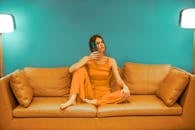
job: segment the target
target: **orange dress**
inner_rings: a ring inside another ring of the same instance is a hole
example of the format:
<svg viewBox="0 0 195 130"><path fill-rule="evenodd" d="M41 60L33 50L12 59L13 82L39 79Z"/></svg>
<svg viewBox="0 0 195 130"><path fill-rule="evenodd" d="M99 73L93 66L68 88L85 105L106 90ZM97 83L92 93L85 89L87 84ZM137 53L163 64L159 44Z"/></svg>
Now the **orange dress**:
<svg viewBox="0 0 195 130"><path fill-rule="evenodd" d="M70 96L73 94L78 94L78 96L81 100L86 99L96 99L97 101L97 105L99 105L111 103L118 103L124 101L124 100L121 95L121 90L115 91L116 92L111 92L110 81L112 74L112 70L109 59L107 59L107 61L103 64L98 64L93 60L89 61L85 66L80 68L73 73L72 81L71 85Z"/></svg>

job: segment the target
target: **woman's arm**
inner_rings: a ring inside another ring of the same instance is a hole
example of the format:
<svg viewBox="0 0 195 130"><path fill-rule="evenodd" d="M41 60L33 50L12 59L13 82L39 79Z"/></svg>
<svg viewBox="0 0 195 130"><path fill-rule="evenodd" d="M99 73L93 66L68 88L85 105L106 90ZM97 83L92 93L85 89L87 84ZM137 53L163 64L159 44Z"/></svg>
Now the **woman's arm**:
<svg viewBox="0 0 195 130"><path fill-rule="evenodd" d="M79 60L79 61L74 64L69 68L69 72L71 73L83 66L90 60L97 59L99 56L99 54L95 52L93 52L90 54L91 55L85 56Z"/></svg>
<svg viewBox="0 0 195 130"><path fill-rule="evenodd" d="M120 74L119 73L117 64L115 60L116 59L111 58L110 57L111 61L112 70L117 82L121 87L122 85L123 90L122 91L122 95L123 97L127 97L127 99L130 95L130 92L128 87L121 78Z"/></svg>
<svg viewBox="0 0 195 130"><path fill-rule="evenodd" d="M118 84L119 84L122 88L125 84L121 78L120 74L119 73L117 64L115 60L116 59L110 58L111 62L112 70Z"/></svg>
<svg viewBox="0 0 195 130"><path fill-rule="evenodd" d="M88 62L90 58L88 57L90 56L84 56L84 57L79 60L79 61L74 64L69 68L69 72L71 73L83 66Z"/></svg>

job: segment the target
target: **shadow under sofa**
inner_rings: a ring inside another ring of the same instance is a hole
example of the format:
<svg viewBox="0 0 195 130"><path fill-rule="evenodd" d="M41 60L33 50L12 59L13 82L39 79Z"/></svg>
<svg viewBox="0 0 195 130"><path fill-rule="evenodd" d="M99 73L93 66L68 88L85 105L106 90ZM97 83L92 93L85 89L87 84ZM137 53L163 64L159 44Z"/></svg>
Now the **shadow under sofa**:
<svg viewBox="0 0 195 130"><path fill-rule="evenodd" d="M90 104L82 103L78 103L63 110L59 110L59 105L64 102L68 99L67 95L65 96L38 96L34 95L32 101L28 107L24 107L19 104L10 86L11 86L10 80L14 72L0 79L0 130L53 130L57 129L62 130L79 130L83 129L92 130L130 130L128 129L137 130L195 130L195 106L194 102L195 98L195 76L191 74L180 69L176 70L186 73L189 77L189 81L186 86L182 93L174 104L168 107L156 94L140 94L131 94L130 101L131 102L127 102L118 104L108 104L99 106L95 106ZM144 68L144 71L148 70L148 66L149 66L149 70L147 73L146 77L150 77L149 73L155 74L160 72L153 72L155 67L159 65L151 66L153 65L141 65L132 63L131 66L133 70L142 71L139 67ZM129 66L125 69L124 65L122 72L122 76L125 80L125 72ZM134 66L138 66L139 68L134 68ZM135 74L135 71L130 73Z"/></svg>

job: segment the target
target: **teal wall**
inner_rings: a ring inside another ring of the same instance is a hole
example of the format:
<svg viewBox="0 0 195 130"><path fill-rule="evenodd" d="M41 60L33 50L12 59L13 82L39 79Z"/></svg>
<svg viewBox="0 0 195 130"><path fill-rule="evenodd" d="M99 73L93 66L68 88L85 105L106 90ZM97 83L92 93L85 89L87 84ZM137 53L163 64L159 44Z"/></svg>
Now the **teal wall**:
<svg viewBox="0 0 195 130"><path fill-rule="evenodd" d="M178 26L179 13L181 9L195 6L195 0L0 0L0 13L9 13L15 15L16 29L14 33L3 34L3 53L5 74L11 73L13 71L27 66L38 67L50 67L69 66L78 60L84 55L89 55L88 40L91 35L97 33L104 37L107 47L107 54L113 57L117 60L119 66L121 66L127 61L150 64L156 63L157 64L171 64L175 66L180 67L188 71L192 72L193 36L193 31L191 30L183 29Z"/></svg>

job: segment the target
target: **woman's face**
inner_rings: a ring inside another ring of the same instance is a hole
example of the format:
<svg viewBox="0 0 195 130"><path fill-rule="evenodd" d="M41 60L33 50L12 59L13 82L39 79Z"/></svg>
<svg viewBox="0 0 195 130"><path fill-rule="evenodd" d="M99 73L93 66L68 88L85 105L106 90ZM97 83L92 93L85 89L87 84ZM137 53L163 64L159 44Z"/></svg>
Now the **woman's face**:
<svg viewBox="0 0 195 130"><path fill-rule="evenodd" d="M103 39L102 39L98 37L99 38L96 38L95 42L98 49L98 52L103 53L104 53L105 49L105 45Z"/></svg>

